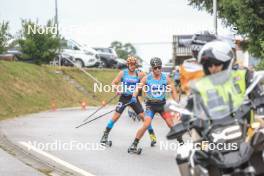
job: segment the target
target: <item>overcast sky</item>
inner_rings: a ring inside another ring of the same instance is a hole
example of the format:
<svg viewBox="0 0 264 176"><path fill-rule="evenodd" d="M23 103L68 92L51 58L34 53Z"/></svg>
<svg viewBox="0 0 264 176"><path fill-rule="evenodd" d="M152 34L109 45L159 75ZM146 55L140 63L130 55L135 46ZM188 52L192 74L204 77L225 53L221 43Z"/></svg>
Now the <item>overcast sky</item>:
<svg viewBox="0 0 264 176"><path fill-rule="evenodd" d="M62 33L66 38L70 38L90 46L109 46L112 41L117 40L124 42L138 43L155 42L172 42L172 34L192 34L198 31L205 30L213 30L213 17L205 12L201 12L188 5L188 0L58 0L59 21ZM47 20L53 18L55 13L55 0L0 0L0 21L5 20L10 22L11 31L13 34L21 28L21 19L38 19L40 24L45 24ZM135 45L139 54L147 63L154 56L161 57L166 63L172 56L172 48L171 44L162 44L158 45ZM219 20L218 30L220 34L226 34L230 31L224 27Z"/></svg>

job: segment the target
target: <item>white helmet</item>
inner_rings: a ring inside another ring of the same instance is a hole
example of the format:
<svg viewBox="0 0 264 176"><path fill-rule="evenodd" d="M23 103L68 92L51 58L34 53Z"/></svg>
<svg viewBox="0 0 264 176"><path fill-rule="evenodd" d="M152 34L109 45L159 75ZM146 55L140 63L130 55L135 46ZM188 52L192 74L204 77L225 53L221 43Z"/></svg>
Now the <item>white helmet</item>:
<svg viewBox="0 0 264 176"><path fill-rule="evenodd" d="M203 68L205 72L205 74L209 74L208 69L208 67L212 64L223 64L223 70L227 69L230 63L235 57L234 53L231 46L226 42L217 40L215 40L204 45L198 55L198 62L203 65Z"/></svg>

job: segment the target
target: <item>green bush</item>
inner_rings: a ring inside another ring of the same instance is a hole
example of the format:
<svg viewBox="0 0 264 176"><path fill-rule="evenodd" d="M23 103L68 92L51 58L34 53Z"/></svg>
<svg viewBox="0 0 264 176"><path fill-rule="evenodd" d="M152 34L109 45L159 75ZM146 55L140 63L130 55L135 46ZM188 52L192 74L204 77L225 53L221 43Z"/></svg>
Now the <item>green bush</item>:
<svg viewBox="0 0 264 176"><path fill-rule="evenodd" d="M7 47L7 43L11 38L12 37L10 33L8 32L9 30L9 23L4 21L1 23L0 21L0 54L1 54L6 51Z"/></svg>
<svg viewBox="0 0 264 176"><path fill-rule="evenodd" d="M54 32L55 31L50 29L56 29L55 26L52 21L49 20L45 26L42 26L37 23L39 22L33 22L30 20L22 20L22 30L20 33L20 38L19 36L18 42L21 48L22 54L23 52L22 58L30 58L34 59L36 64L48 63L54 58L59 51L60 49L60 38L57 34L57 30L55 34Z"/></svg>
<svg viewBox="0 0 264 176"><path fill-rule="evenodd" d="M264 59L262 59L259 64L254 68L257 70L264 70Z"/></svg>

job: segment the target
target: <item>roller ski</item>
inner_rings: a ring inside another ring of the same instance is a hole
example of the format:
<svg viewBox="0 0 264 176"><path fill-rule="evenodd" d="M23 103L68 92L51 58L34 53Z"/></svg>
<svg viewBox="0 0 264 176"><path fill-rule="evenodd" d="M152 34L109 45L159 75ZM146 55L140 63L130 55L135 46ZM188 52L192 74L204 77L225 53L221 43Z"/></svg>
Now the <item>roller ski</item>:
<svg viewBox="0 0 264 176"><path fill-rule="evenodd" d="M109 132L104 132L104 133L102 137L100 142L101 144L102 145L111 147L112 146L112 142L113 141L109 140L108 139Z"/></svg>
<svg viewBox="0 0 264 176"><path fill-rule="evenodd" d="M184 143L182 136L179 136L177 139L178 142L181 147Z"/></svg>
<svg viewBox="0 0 264 176"><path fill-rule="evenodd" d="M136 154L140 155L142 151L142 148L137 148L137 144L135 143L133 143L128 149L128 153L135 154Z"/></svg>

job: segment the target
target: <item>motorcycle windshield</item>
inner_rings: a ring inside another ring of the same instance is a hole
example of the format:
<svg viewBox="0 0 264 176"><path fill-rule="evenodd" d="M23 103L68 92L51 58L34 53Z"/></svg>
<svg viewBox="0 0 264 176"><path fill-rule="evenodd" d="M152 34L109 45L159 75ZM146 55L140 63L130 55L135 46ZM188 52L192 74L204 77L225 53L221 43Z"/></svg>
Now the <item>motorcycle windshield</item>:
<svg viewBox="0 0 264 176"><path fill-rule="evenodd" d="M211 120L221 119L229 115L233 112L237 110L242 104L244 100L245 92L245 79L239 75L235 75L233 71L225 71L218 73L204 77L198 80L193 81L189 84L194 97L194 115L199 118L206 119L213 119Z"/></svg>

